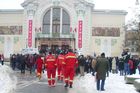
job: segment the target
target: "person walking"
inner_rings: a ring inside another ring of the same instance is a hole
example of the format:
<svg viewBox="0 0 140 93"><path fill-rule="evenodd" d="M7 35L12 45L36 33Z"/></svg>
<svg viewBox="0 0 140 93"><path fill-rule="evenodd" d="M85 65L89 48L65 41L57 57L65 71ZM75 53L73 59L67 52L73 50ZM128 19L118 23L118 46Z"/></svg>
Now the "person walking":
<svg viewBox="0 0 140 93"><path fill-rule="evenodd" d="M124 62L123 58L120 58L119 62L119 66L120 76L123 76L124 74Z"/></svg>
<svg viewBox="0 0 140 93"><path fill-rule="evenodd" d="M16 67L16 55L14 53L11 57L11 66L14 71Z"/></svg>
<svg viewBox="0 0 140 93"><path fill-rule="evenodd" d="M18 58L20 65L21 69L19 70L21 70L21 74L25 74L25 66L26 68L25 56L21 54L19 56L19 60Z"/></svg>
<svg viewBox="0 0 140 93"><path fill-rule="evenodd" d="M101 57L100 56L97 60L96 66L95 64L96 78L97 83L96 86L98 91L101 90L101 91L105 91L104 86L105 84L106 74L109 68L109 63L107 58L105 58L105 53L103 53L102 52ZM101 80L101 85L100 83Z"/></svg>
<svg viewBox="0 0 140 93"><path fill-rule="evenodd" d="M81 76L84 76L84 71L85 63L85 59L84 55L80 55L78 58L78 64L80 68L80 72Z"/></svg>
<svg viewBox="0 0 140 93"><path fill-rule="evenodd" d="M68 87L72 88L73 81L75 72L75 69L78 65L78 61L76 56L73 52L72 49L69 49L68 52L69 53L65 55L65 65L64 70L65 84L66 82L65 87L66 87L70 86Z"/></svg>
<svg viewBox="0 0 140 93"><path fill-rule="evenodd" d="M112 61L112 72L113 74L116 73L116 67L117 69L116 62L116 58L114 57Z"/></svg>
<svg viewBox="0 0 140 93"><path fill-rule="evenodd" d="M95 76L95 66L97 62L95 56L92 61L92 68L93 70L92 75Z"/></svg>
<svg viewBox="0 0 140 93"><path fill-rule="evenodd" d="M4 56L5 55L1 54L1 64L4 65Z"/></svg>
<svg viewBox="0 0 140 93"><path fill-rule="evenodd" d="M45 62L45 66L47 71L48 83L49 87L53 86L54 88L55 84L56 70L57 65L55 56L52 55L52 52L49 52L49 55L46 57Z"/></svg>
<svg viewBox="0 0 140 93"><path fill-rule="evenodd" d="M37 72L37 76L39 79L40 80L42 75L42 71L43 63L44 63L42 59L41 60L41 55L38 55L36 62L35 61Z"/></svg>
<svg viewBox="0 0 140 93"><path fill-rule="evenodd" d="M65 62L64 64L65 58L64 53L61 51L57 58L57 69L58 77L58 81L63 81L64 73L64 66Z"/></svg>

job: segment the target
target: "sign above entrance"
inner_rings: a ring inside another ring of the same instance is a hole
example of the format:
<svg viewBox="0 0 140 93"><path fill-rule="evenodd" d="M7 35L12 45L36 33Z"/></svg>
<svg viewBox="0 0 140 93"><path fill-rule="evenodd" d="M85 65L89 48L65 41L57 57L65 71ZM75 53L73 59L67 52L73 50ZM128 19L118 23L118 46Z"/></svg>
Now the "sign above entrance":
<svg viewBox="0 0 140 93"><path fill-rule="evenodd" d="M78 25L78 48L82 48L82 33L83 25L83 21L81 20L79 20Z"/></svg>

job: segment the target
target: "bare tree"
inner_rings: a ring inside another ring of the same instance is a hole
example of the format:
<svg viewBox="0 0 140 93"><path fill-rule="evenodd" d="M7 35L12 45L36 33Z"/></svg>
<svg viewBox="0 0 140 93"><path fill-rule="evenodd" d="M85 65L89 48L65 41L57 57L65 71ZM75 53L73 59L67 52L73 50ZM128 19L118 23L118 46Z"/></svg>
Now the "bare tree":
<svg viewBox="0 0 140 93"><path fill-rule="evenodd" d="M137 52L140 53L140 7L139 2L140 1L136 0L135 6L131 8L131 13L129 14L129 11L128 13L130 16L131 14L131 17L127 22L125 26L126 32L126 37L125 46L131 48L132 53L133 52Z"/></svg>

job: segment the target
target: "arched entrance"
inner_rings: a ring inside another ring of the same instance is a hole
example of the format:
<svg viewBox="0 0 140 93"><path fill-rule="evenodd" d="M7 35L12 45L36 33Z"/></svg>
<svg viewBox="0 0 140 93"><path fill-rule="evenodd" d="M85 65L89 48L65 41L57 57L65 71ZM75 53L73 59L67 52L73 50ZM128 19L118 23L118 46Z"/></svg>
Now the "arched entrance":
<svg viewBox="0 0 140 93"><path fill-rule="evenodd" d="M51 50L55 52L58 49L66 49L70 48L70 47L74 49L75 47L75 39L73 34L71 33L70 32L70 17L66 10L62 8L52 8L50 9L49 9L46 13L43 18L42 35L41 37L37 37L36 40L37 43L38 41L38 45L36 46L40 46L40 48L47 51L47 50Z"/></svg>

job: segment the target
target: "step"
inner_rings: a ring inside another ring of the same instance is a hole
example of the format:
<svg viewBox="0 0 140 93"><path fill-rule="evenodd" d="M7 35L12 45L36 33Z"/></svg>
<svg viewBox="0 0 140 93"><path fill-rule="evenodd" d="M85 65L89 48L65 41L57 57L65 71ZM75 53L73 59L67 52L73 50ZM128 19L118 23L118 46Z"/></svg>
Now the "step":
<svg viewBox="0 0 140 93"><path fill-rule="evenodd" d="M134 86L138 92L139 90L140 92L140 79L136 79L134 82Z"/></svg>
<svg viewBox="0 0 140 93"><path fill-rule="evenodd" d="M136 79L140 79L140 75L129 75L125 76L125 83L128 84L133 84Z"/></svg>

